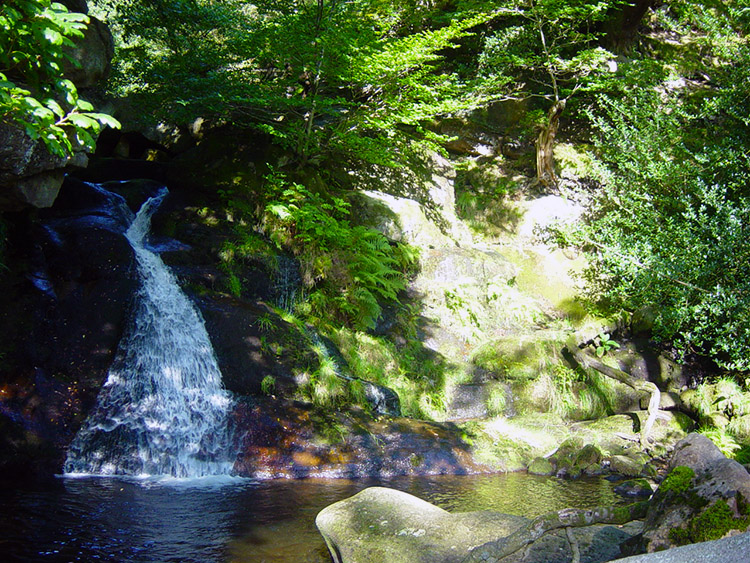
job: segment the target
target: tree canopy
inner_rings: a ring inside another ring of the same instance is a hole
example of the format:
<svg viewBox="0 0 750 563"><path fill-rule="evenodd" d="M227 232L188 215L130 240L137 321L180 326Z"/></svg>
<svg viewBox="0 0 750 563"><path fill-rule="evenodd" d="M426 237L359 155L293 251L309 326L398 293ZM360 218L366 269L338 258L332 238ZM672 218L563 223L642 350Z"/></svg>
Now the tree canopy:
<svg viewBox="0 0 750 563"><path fill-rule="evenodd" d="M343 158L391 166L403 165L413 151L426 147L440 151L445 139L434 125L440 118L469 112L502 99L536 100L537 171L542 188L555 189L558 177L552 156L558 129L572 123L590 139L595 166L577 196L588 201L588 216L576 229L557 233L563 242L585 251L591 264L584 281L588 298L609 310L652 308L657 337L712 357L730 370L750 370L748 143L750 139L750 53L747 39L750 11L747 0L638 2L642 26L626 46L606 39L630 7L621 0L516 0L500 3L478 0L420 3L403 0L92 0L92 11L107 18L117 37L116 70L109 93L137 100L144 119L185 123L200 117L262 131L291 155L299 168L319 166ZM42 140L53 153L63 156L93 143L93 135L101 126L117 124L79 98L73 83L60 77L67 50L82 34L88 19L48 0L7 0L0 10L0 118ZM274 174L260 213L294 252L318 256L308 264L311 278L330 248L350 257L367 257L368 265L338 272L353 296L365 286L367 299L344 298L339 311L343 317L368 308L367 326L378 312L373 299L392 299L403 283L393 266L399 257L348 224L348 209L334 193L326 194ZM341 238L328 240L314 229L329 222Z"/></svg>

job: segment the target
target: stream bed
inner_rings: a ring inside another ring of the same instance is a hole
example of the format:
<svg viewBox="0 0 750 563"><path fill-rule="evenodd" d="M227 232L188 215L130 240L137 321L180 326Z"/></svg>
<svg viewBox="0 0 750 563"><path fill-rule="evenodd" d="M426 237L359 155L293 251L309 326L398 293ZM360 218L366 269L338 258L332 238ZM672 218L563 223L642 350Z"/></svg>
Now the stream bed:
<svg viewBox="0 0 750 563"><path fill-rule="evenodd" d="M611 491L614 485L601 478L567 480L516 473L498 475L401 478L386 480L299 480L259 481L226 477L179 480L141 480L104 477L60 478L55 486L38 490L15 490L6 488L0 498L0 560L25 562L262 563L330 563L330 559L322 539L314 525L315 516L325 506L352 495L368 486L388 486L408 492L450 511L492 510L530 517L568 507L586 508L627 503Z"/></svg>

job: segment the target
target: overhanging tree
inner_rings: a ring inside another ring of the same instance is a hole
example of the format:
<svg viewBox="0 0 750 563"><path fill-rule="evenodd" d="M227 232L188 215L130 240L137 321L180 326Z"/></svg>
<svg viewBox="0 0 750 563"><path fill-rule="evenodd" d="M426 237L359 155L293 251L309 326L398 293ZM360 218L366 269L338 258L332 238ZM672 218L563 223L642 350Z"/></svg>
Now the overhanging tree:
<svg viewBox="0 0 750 563"><path fill-rule="evenodd" d="M300 163L314 162L325 154L342 153L393 164L399 157L394 141L397 131L420 140L431 136L422 129L424 120L459 109L479 106L493 94L476 88L476 83L445 69L444 56L474 27L491 16L472 13L430 26L413 26L414 15L405 2L369 0L260 0L252 4L211 0L131 0L124 2L100 0L99 5L109 9L119 37L119 81L114 84L118 94L136 96L159 118L186 121L200 116L255 127L271 134L276 141L297 154ZM171 10L160 10L161 4L170 4Z"/></svg>
<svg viewBox="0 0 750 563"><path fill-rule="evenodd" d="M75 39L82 37L89 19L85 14L69 12L65 6L46 0L6 0L0 7L0 121L22 129L30 138L41 140L52 154L66 159L78 149L93 150L96 136L102 126L119 127L119 123L109 115L94 112L91 104L79 98L75 85L61 75L64 61L76 62L68 53L68 49L75 47Z"/></svg>

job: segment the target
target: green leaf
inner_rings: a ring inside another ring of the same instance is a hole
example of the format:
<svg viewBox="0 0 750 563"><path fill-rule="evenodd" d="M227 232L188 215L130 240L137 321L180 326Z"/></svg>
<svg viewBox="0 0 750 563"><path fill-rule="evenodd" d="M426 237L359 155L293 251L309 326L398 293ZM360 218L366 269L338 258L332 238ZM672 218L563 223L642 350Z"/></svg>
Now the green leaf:
<svg viewBox="0 0 750 563"><path fill-rule="evenodd" d="M122 126L119 121L113 117L107 114L101 113L87 113L87 115L101 123L101 124L114 129L118 129Z"/></svg>
<svg viewBox="0 0 750 563"><path fill-rule="evenodd" d="M99 122L84 114L72 113L67 116L66 120L78 127L85 129L92 129L98 131L100 127Z"/></svg>
<svg viewBox="0 0 750 563"><path fill-rule="evenodd" d="M44 105L50 109L56 116L60 118L64 117L65 112L59 104L55 100L51 99L44 100Z"/></svg>
<svg viewBox="0 0 750 563"><path fill-rule="evenodd" d="M79 99L77 103L77 107L80 111L84 112L88 112L93 111L94 107L92 104L87 101Z"/></svg>
<svg viewBox="0 0 750 563"><path fill-rule="evenodd" d="M43 33L44 37L50 44L55 45L62 45L63 41L63 36L59 32L55 30L50 28L46 28Z"/></svg>

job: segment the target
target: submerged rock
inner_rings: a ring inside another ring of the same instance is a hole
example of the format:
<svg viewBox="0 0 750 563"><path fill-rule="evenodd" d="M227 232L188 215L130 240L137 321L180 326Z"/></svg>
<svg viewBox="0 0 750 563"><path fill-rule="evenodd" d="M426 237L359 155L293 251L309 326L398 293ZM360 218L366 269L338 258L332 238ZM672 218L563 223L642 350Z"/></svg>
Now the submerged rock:
<svg viewBox="0 0 750 563"><path fill-rule="evenodd" d="M237 430L240 454L235 465L235 473L242 476L262 478L303 478L307 477L336 478L389 477L403 475L477 474L494 472L489 467L475 461L469 444L462 439L460 430L450 423L438 423L401 418L375 418L359 408L341 412L316 409L309 404L265 398L239 401L233 414L234 426Z"/></svg>
<svg viewBox="0 0 750 563"><path fill-rule="evenodd" d="M625 481L615 487L614 491L618 494L625 497L649 497L653 494L653 490L648 480L641 478L639 479L633 479Z"/></svg>

